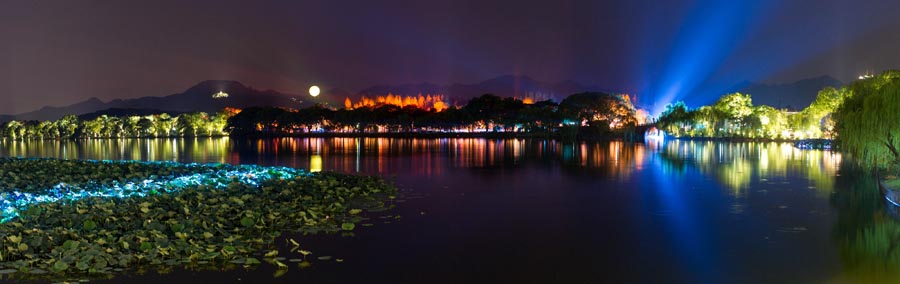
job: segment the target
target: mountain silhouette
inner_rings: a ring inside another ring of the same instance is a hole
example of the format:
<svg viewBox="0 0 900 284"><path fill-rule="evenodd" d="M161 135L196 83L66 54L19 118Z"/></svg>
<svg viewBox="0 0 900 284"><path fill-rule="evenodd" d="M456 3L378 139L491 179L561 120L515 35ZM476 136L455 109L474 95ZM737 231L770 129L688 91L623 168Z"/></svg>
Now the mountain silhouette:
<svg viewBox="0 0 900 284"><path fill-rule="evenodd" d="M46 106L38 110L9 117L21 120L43 120L52 119L54 120L68 114L79 114L94 111L105 108L106 104L96 97L92 97L84 101L63 107L56 107Z"/></svg>
<svg viewBox="0 0 900 284"><path fill-rule="evenodd" d="M208 80L199 83L180 93L162 97L145 97L130 99L117 99L106 102L94 98L64 107L45 107L35 111L6 117L21 120L55 120L70 114L78 115L94 113L101 113L105 110L111 110L110 114L118 113L114 110L130 110L130 113L145 113L149 110L160 112L179 113L201 111L212 113L219 111L226 107L243 108L257 106L303 107L312 103L299 101L299 96L268 90L257 90L235 81L215 80ZM213 94L223 92L229 95L223 98L213 98Z"/></svg>
<svg viewBox="0 0 900 284"><path fill-rule="evenodd" d="M314 99L306 95L299 95L270 90L258 90L235 81L225 80L211 80L203 81L179 93L161 97L145 97L130 99L116 99L106 102L94 97L68 106L56 107L49 106L33 111L15 115L0 115L0 121L16 120L55 120L69 114L95 117L100 115L139 114L166 112L173 114L200 111L212 113L227 107L243 108L255 106L269 106L299 108L310 106L317 102L324 102L342 108L345 97L356 101L362 96L375 97L389 94L411 96L422 94L443 94L450 104L463 105L472 98L488 93L504 97L528 97L538 100L550 99L558 102L569 95L582 92L597 92L618 93L618 91L585 85L574 81L564 81L552 83L539 81L527 76L507 75L471 84L455 84L441 85L430 83L373 86L354 93L338 88L323 90L322 95ZM780 108L803 108L814 100L819 90L826 86L840 87L843 83L829 76L821 76L786 84L765 84L746 82L734 86L729 92L737 91L751 94L755 105L765 104ZM227 97L214 99L213 95L220 92L228 93Z"/></svg>
<svg viewBox="0 0 900 284"><path fill-rule="evenodd" d="M506 75L472 84L459 84L439 85L431 83L392 85L381 85L363 89L352 99L358 99L359 95L371 97L385 95L389 93L395 95L414 96L420 94L442 94L453 103L459 105L465 104L469 99L488 93L503 97L531 97L539 100L550 99L559 101L571 94L589 91L616 92L598 87L585 85L572 81L565 81L554 83L542 82L527 76Z"/></svg>

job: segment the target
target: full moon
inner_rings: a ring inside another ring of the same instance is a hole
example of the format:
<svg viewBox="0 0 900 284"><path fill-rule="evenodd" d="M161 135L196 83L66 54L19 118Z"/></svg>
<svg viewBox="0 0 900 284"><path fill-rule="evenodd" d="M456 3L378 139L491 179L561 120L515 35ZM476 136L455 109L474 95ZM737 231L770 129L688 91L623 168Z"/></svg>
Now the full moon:
<svg viewBox="0 0 900 284"><path fill-rule="evenodd" d="M309 94L313 97L317 97L320 93L320 89L319 87L314 85L309 88Z"/></svg>

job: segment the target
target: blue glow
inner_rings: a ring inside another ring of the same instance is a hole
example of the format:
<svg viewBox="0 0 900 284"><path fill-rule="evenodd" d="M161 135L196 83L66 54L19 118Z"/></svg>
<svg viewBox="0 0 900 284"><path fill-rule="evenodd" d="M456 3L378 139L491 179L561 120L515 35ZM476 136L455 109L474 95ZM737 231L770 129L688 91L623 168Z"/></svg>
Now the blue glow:
<svg viewBox="0 0 900 284"><path fill-rule="evenodd" d="M655 115L661 113L664 109L665 105L692 93L717 70L723 62L737 47L747 32L752 22L761 20L755 17L763 1L747 0L723 1L705 0L695 4L689 12L677 34L664 64L661 68L661 73L650 77L655 78L649 86L643 92L655 97L654 104L651 109L651 114Z"/></svg>
<svg viewBox="0 0 900 284"><path fill-rule="evenodd" d="M645 133L645 140L655 142L661 142L665 140L665 132L662 130L652 127Z"/></svg>
<svg viewBox="0 0 900 284"><path fill-rule="evenodd" d="M24 193L17 190L0 193L0 223L5 223L18 217L20 211L25 210L28 206L39 203L72 201L88 197L117 198L142 197L153 194L178 192L188 187L202 185L216 189L223 189L233 182L237 182L255 187L259 187L261 183L268 180L283 179L292 179L299 176L305 176L310 174L302 170L284 167L265 167L253 165L244 165L236 166L209 164L205 165L197 164L186 164L189 169L197 173L184 176L168 176L155 179L147 179L138 183L130 182L122 184L114 182L110 185L98 185L94 183L82 184L72 184L60 183L40 194ZM170 162L144 162L148 163L159 163L177 165L181 164ZM99 163L116 163L109 161L91 161Z"/></svg>
<svg viewBox="0 0 900 284"><path fill-rule="evenodd" d="M662 217L671 232L672 240L677 246L680 257L691 269L702 272L697 274L702 279L694 279L696 283L720 283L721 271L717 263L716 257L713 253L715 244L710 240L708 229L709 225L704 216L697 213L695 209L706 201L702 200L696 200L688 199L685 193L691 190L682 180L673 180L672 176L679 176L667 173L668 167L664 165L665 161L657 157L652 162L658 165L652 175L649 186L644 187L656 197L656 204L662 212L667 212Z"/></svg>

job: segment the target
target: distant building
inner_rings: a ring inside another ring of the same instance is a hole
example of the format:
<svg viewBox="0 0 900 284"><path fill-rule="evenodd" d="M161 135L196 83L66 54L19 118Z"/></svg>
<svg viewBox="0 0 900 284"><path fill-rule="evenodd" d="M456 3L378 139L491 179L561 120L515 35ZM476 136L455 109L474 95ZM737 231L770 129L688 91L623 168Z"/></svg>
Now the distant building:
<svg viewBox="0 0 900 284"><path fill-rule="evenodd" d="M212 95L212 98L217 99L227 98L229 95L226 93L222 91L219 91L219 92Z"/></svg>

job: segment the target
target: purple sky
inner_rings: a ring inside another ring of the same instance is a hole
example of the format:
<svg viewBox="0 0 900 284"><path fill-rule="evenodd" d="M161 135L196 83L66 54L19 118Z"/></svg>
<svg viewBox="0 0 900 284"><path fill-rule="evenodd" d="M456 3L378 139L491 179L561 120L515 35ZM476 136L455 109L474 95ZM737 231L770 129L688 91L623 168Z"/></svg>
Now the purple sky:
<svg viewBox="0 0 900 284"><path fill-rule="evenodd" d="M310 84L353 91L376 84L420 83L471 83L506 74L528 75L542 81L574 80L661 98L672 83L682 87L675 98L716 94L725 86L741 81L787 82L827 74L847 82L861 72L900 67L900 25L894 18L900 10L900 1L799 0L719 1L709 0L637 1L505 1L461 0L411 1L168 1L38 1L12 0L0 4L0 113L21 113L46 105L66 105L92 97L106 99L175 94L204 79L232 79L259 88L303 94Z"/></svg>

